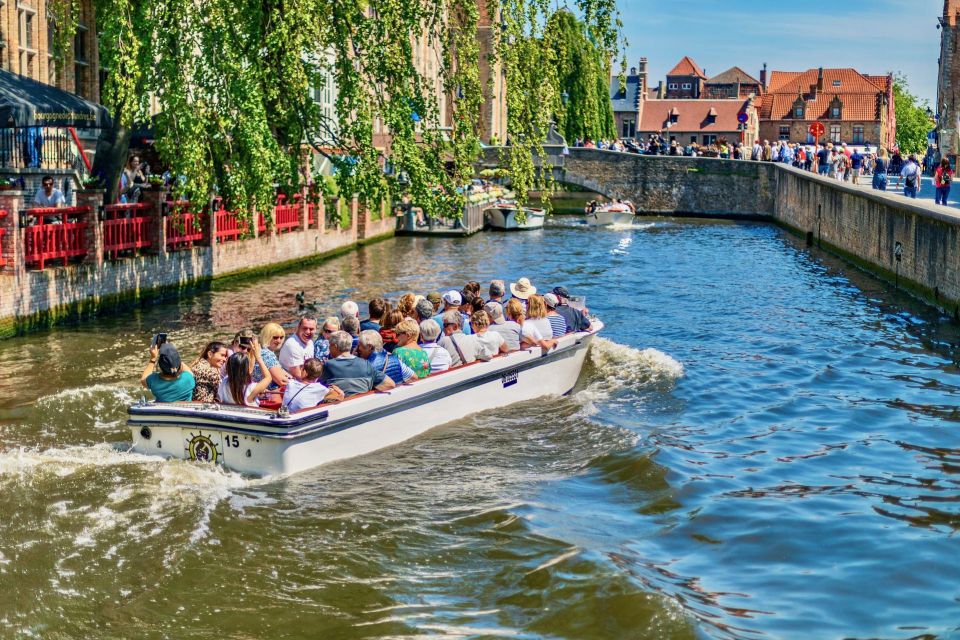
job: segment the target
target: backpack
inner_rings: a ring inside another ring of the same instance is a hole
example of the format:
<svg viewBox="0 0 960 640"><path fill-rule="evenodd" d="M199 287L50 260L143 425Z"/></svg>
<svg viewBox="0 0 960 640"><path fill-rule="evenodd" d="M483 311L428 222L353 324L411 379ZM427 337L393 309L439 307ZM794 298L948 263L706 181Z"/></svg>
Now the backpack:
<svg viewBox="0 0 960 640"><path fill-rule="evenodd" d="M952 182L952 176L949 170L941 170L940 181L941 186L945 187L946 186L950 186Z"/></svg>
<svg viewBox="0 0 960 640"><path fill-rule="evenodd" d="M910 188L915 188L917 185L917 173L906 176L906 180L905 185Z"/></svg>

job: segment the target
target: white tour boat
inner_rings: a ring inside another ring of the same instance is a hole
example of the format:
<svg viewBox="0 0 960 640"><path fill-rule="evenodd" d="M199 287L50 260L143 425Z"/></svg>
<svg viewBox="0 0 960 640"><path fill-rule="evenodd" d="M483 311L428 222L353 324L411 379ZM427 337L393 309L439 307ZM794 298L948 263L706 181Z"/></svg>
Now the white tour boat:
<svg viewBox="0 0 960 640"><path fill-rule="evenodd" d="M614 202L605 204L589 206L586 210L585 221L588 226L596 226L627 225L631 224L636 214L635 209L631 203L627 202Z"/></svg>
<svg viewBox="0 0 960 640"><path fill-rule="evenodd" d="M526 230L543 228L546 216L546 212L542 209L536 208L523 208L525 219L521 223L517 218L518 204L511 202L502 201L493 204L485 211L489 225L494 229L503 230Z"/></svg>
<svg viewBox="0 0 960 640"><path fill-rule="evenodd" d="M566 394L575 386L593 337L603 328L603 323L593 319L591 331L572 334L559 338L557 347L545 353L539 347L512 352L485 362L476 362L383 392L373 392L350 398L338 404L319 406L294 413L253 407L188 402L162 403L141 401L128 409L134 452L218 464L235 471L258 476L295 473L330 462L358 456L405 441L439 425L473 414L544 396Z"/></svg>

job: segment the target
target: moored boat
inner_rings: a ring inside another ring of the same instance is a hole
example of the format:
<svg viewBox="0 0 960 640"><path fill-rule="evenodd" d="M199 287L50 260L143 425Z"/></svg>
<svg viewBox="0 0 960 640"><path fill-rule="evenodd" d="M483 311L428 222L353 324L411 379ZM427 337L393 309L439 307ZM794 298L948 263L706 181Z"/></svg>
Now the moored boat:
<svg viewBox="0 0 960 640"><path fill-rule="evenodd" d="M585 209L585 221L588 226L597 226L626 225L631 224L635 216L635 209L631 202L613 202L601 205L596 203L593 203Z"/></svg>
<svg viewBox="0 0 960 640"><path fill-rule="evenodd" d="M519 222L517 212L520 208L516 203L500 201L485 210L488 222L491 228L502 230L526 230L543 228L546 216L546 212L542 209L534 208L522 208L525 215L524 222Z"/></svg>
<svg viewBox="0 0 960 640"><path fill-rule="evenodd" d="M476 413L544 396L566 394L575 386L592 339L604 326L595 320L591 331L571 334L558 339L558 345L547 353L538 347L512 352L485 362L475 362L384 392L373 392L350 398L340 404L320 406L295 413L253 407L189 402L159 403L142 401L130 407L128 422L135 452L218 464L235 471L253 475L291 474L338 460L358 456L405 441L439 425Z"/></svg>

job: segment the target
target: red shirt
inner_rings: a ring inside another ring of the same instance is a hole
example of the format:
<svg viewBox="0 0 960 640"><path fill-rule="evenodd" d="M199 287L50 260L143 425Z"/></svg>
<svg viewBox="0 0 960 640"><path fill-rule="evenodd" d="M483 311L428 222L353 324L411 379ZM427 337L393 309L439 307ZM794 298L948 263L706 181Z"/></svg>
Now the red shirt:
<svg viewBox="0 0 960 640"><path fill-rule="evenodd" d="M944 168L939 166L935 172L934 181L935 187L940 187L944 186L941 181ZM954 170L947 168L946 171L951 177L954 175ZM951 182L952 185L952 179Z"/></svg>

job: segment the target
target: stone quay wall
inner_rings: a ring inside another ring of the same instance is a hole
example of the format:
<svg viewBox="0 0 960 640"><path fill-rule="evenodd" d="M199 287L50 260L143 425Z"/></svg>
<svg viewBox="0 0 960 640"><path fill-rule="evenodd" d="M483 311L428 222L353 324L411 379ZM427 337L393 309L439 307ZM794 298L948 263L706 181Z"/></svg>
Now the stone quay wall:
<svg viewBox="0 0 960 640"><path fill-rule="evenodd" d="M642 214L770 220L871 272L904 288L931 304L960 319L960 215L956 210L891 194L859 188L786 165L747 161L661 156L643 156L606 151L575 149L564 160L565 181L614 197L631 199Z"/></svg>
<svg viewBox="0 0 960 640"><path fill-rule="evenodd" d="M84 216L88 226L86 234L86 254L81 261L62 266L62 260L50 260L45 269L27 269L24 263L25 232L20 223L25 192L0 191L0 210L8 213L0 218L0 263L5 263L0 269L0 339L31 330L54 325L63 320L80 318L135 304L167 294L173 294L205 286L215 279L252 276L260 273L304 266L363 244L394 235L397 219L383 211L377 220L353 198L348 204L351 224L343 228L328 224L325 207L319 204L311 221L306 206L301 208L298 228L280 233L271 224L264 233L251 238L226 241L216 239L216 216L207 216L203 224L203 238L192 246L175 250L166 244L167 215L155 215L155 211L163 211L161 194L151 192L144 195L152 206L148 232L152 247L112 260L103 249L103 222L99 213L103 194L96 192L78 193L78 205L91 207L91 213Z"/></svg>

